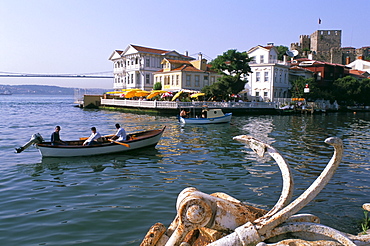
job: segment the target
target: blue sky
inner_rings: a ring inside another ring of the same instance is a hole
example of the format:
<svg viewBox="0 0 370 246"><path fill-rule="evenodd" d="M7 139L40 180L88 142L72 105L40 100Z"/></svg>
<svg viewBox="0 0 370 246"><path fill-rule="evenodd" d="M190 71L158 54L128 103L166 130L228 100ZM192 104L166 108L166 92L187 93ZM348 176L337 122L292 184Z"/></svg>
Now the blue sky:
<svg viewBox="0 0 370 246"><path fill-rule="evenodd" d="M370 46L369 18L370 0L312 0L308 1L284 0L230 0L226 1L216 0L189 0L185 1L143 0L128 1L122 0L65 0L61 1L43 0L0 0L0 72L60 74L86 73L112 71L113 65L108 59L114 50L119 49L123 50L130 44L177 51L181 53L188 51L190 56L201 52L208 58L213 59L229 49L236 49L240 51L246 51L257 45L264 45L270 42L290 47L291 43L299 41L299 36L303 34L309 35L318 30L342 30L342 47L352 46L356 48ZM112 88L113 79L5 78L0 76L0 84L39 84L86 88ZM320 17L321 25L317 24Z"/></svg>

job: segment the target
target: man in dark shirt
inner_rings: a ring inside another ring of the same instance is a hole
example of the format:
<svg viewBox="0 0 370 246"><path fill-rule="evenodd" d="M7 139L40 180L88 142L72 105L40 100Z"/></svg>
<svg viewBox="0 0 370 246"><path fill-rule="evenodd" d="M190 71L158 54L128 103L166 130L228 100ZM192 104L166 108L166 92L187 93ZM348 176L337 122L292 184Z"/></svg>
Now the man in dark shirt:
<svg viewBox="0 0 370 246"><path fill-rule="evenodd" d="M59 133L61 129L60 126L56 126L54 131L51 136L51 144L53 145L57 145L66 144L65 142L60 139L60 137Z"/></svg>

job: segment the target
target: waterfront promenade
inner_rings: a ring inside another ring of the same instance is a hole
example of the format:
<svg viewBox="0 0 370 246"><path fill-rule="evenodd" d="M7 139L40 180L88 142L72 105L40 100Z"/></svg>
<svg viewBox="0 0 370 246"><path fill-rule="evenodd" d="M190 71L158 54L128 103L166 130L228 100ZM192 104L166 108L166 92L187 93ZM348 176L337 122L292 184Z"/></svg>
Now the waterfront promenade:
<svg viewBox="0 0 370 246"><path fill-rule="evenodd" d="M221 108L225 112L231 112L234 114L246 114L251 113L255 114L264 113L277 113L277 109L279 108L279 103L273 102L224 102L202 101L185 102L165 101L152 101L136 100L114 99L105 99L101 98L100 107L105 108L114 108L137 109L155 111L162 113L173 114L178 114L180 109L190 109L201 110L205 105L209 108Z"/></svg>
<svg viewBox="0 0 370 246"><path fill-rule="evenodd" d="M116 99L108 99L100 98L99 105L100 108L113 109L118 109L129 112L132 111L138 112L136 111L154 112L160 114L172 114L170 115L178 114L181 109L192 109L199 113L205 105L209 108L221 108L226 113L230 112L235 115L262 114L276 114L299 113L321 113L338 111L338 104L330 104L330 101L325 100L314 102L309 102L302 108L296 108L293 110L282 110L281 107L287 105L294 105L294 103L288 98L274 102L232 102L234 101L227 102L205 101L180 102L172 101L152 101L138 100Z"/></svg>

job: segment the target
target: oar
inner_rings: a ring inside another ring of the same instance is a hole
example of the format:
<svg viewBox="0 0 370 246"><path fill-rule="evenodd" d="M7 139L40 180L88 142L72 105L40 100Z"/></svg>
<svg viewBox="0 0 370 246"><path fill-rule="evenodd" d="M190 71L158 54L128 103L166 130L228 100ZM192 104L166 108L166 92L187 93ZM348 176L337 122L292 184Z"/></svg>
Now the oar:
<svg viewBox="0 0 370 246"><path fill-rule="evenodd" d="M109 139L108 140L114 143L122 145L128 148L130 148L130 145L125 143L120 142Z"/></svg>
<svg viewBox="0 0 370 246"><path fill-rule="evenodd" d="M114 136L113 134L111 135L106 135L101 138L108 138ZM89 138L87 137L80 137L80 140L86 140Z"/></svg>

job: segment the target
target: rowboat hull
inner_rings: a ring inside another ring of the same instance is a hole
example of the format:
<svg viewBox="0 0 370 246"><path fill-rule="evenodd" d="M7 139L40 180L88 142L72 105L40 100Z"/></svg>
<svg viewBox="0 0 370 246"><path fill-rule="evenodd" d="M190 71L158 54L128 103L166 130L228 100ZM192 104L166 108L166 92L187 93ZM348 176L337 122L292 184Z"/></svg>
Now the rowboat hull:
<svg viewBox="0 0 370 246"><path fill-rule="evenodd" d="M108 154L123 152L129 151L141 148L152 146L156 146L160 139L165 129L165 128L158 130L153 130L131 134L133 138L129 140L122 142L129 145L129 147L122 145L118 143L105 142L101 144L88 146L82 146L83 141L80 140L76 141L67 141L67 145L60 145L54 146L47 142L36 144L36 147L39 151L42 157L69 157L86 156L90 156Z"/></svg>
<svg viewBox="0 0 370 246"><path fill-rule="evenodd" d="M230 122L232 115L232 113L227 113L223 116L214 118L187 118L179 117L179 119L180 123L185 124L211 124L226 123Z"/></svg>

